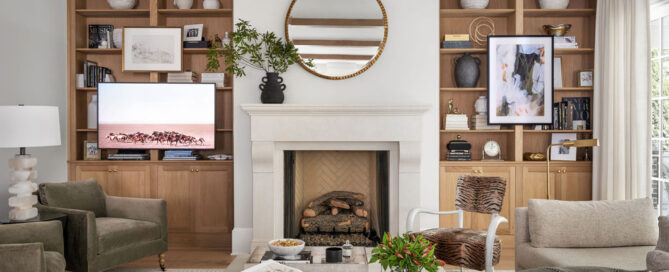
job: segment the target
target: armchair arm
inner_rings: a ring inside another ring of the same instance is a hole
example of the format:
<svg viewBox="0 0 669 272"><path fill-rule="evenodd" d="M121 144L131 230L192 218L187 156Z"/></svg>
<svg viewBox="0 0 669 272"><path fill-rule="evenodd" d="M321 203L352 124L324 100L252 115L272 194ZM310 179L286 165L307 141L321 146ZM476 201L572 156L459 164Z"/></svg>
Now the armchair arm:
<svg viewBox="0 0 669 272"><path fill-rule="evenodd" d="M87 271L89 268L89 264L93 262L98 252L96 218L94 213L90 211L51 207L38 204L37 207L40 212L53 212L66 214L68 218L67 226L65 231L66 235L65 247L67 268L72 271Z"/></svg>
<svg viewBox="0 0 669 272"><path fill-rule="evenodd" d="M666 252L658 250L653 250L647 254L646 263L647 261L647 269L654 272L657 271L664 271L669 270L669 252Z"/></svg>
<svg viewBox="0 0 669 272"><path fill-rule="evenodd" d="M46 272L46 263L43 245L42 243L21 243L19 244L0 244L0 271L15 271L38 272Z"/></svg>
<svg viewBox="0 0 669 272"><path fill-rule="evenodd" d="M411 232L413 229L415 218L418 214L423 213L431 214L435 215L439 215L458 214L458 228L463 228L463 218L464 214L462 210L450 211L436 211L428 209L420 208L413 208L409 213L407 217L406 226L406 231Z"/></svg>
<svg viewBox="0 0 669 272"><path fill-rule="evenodd" d="M39 222L19 224L0 225L0 244L13 244L36 243L42 243L45 251L56 251L64 255L64 246L62 225L60 221L50 221L46 222Z"/></svg>
<svg viewBox="0 0 669 272"><path fill-rule="evenodd" d="M493 265L494 243L497 229L499 225L503 222L509 223L506 218L495 213L492 216L487 232L486 240L485 257L485 262L486 272L492 272Z"/></svg>
<svg viewBox="0 0 669 272"><path fill-rule="evenodd" d="M165 200L161 199L131 198L124 197L106 196L106 202L107 216L111 217L132 219L153 222L159 225L161 229L161 237L167 242L167 214L166 216L167 205Z"/></svg>

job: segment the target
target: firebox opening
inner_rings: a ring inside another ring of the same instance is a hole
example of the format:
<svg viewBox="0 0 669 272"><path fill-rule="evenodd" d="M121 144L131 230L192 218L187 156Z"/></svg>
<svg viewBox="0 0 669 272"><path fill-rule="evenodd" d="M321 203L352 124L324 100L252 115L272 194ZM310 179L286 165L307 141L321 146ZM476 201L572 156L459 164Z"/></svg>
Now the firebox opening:
<svg viewBox="0 0 669 272"><path fill-rule="evenodd" d="M389 192L389 152L385 151L284 151L285 172L284 183L284 236L288 238L298 238L304 240L310 246L342 246L348 239L354 246L376 246L380 241L382 234L389 231Z"/></svg>

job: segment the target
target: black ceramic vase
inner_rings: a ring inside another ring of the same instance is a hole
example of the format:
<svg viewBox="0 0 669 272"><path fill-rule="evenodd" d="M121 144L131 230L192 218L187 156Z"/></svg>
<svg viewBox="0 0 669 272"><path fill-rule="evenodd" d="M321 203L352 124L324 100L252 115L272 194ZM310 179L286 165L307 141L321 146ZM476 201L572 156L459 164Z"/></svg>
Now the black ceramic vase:
<svg viewBox="0 0 669 272"><path fill-rule="evenodd" d="M462 88L471 88L476 86L479 79L480 73L479 67L480 59L476 57L472 57L467 51L462 57L454 59L455 65L455 76L456 86Z"/></svg>
<svg viewBox="0 0 669 272"><path fill-rule="evenodd" d="M261 92L261 102L265 104L279 104L283 103L284 99L284 91L287 85L283 84L282 85L283 79L278 73L272 73L268 72L265 77L261 78L263 83L259 85Z"/></svg>

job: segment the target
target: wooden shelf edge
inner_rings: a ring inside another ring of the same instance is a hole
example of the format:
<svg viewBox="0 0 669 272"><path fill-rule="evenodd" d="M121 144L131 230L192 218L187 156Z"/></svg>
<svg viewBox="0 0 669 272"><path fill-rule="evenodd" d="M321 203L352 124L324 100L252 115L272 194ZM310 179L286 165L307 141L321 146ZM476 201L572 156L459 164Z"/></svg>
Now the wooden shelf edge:
<svg viewBox="0 0 669 272"><path fill-rule="evenodd" d="M487 54L487 48L440 48L440 54L463 54L467 52L471 54ZM594 48L555 48L555 54L559 55L576 54L587 54L594 53Z"/></svg>
<svg viewBox="0 0 669 272"><path fill-rule="evenodd" d="M234 162L234 160L200 160L190 161L186 160L180 161L175 161L153 160L126 160L128 161L120 160L69 160L68 163L77 164L106 164L104 165L113 164L163 164L186 163L216 163L221 164L230 163L230 164Z"/></svg>
<svg viewBox="0 0 669 272"><path fill-rule="evenodd" d="M483 92L487 91L487 88L483 87L469 88L448 87L449 88L440 88L440 91L453 92Z"/></svg>
<svg viewBox="0 0 669 272"><path fill-rule="evenodd" d="M159 9L157 13L167 16L192 16L196 17L198 16L202 17L220 15L232 15L233 11L232 9Z"/></svg>
<svg viewBox="0 0 669 272"><path fill-rule="evenodd" d="M527 133L593 133L593 130L525 130L522 132Z"/></svg>
<svg viewBox="0 0 669 272"><path fill-rule="evenodd" d="M576 54L587 54L594 53L594 48L555 48L555 54L561 55Z"/></svg>
<svg viewBox="0 0 669 272"><path fill-rule="evenodd" d="M97 88L93 87L88 87L86 88L75 88L76 91L86 92L88 91L93 92L97 92ZM219 91L232 91L234 87L228 86L224 87L216 87L216 90ZM155 82L158 83L168 83L166 82ZM197 81L196 83L198 83Z"/></svg>
<svg viewBox="0 0 669 272"><path fill-rule="evenodd" d="M590 16L594 16L596 12L595 9L524 9L523 13L525 17L569 17Z"/></svg>
<svg viewBox="0 0 669 272"><path fill-rule="evenodd" d="M481 160L463 161L456 161L440 160L440 166L474 166L497 165L534 165L546 165L546 161L485 161ZM551 165L568 165L581 166L585 165L587 166L592 165L592 161L555 161L551 160Z"/></svg>
<svg viewBox="0 0 669 272"><path fill-rule="evenodd" d="M558 91L592 91L594 90L593 87L564 87L562 88L556 88L553 90Z"/></svg>
<svg viewBox="0 0 669 272"><path fill-rule="evenodd" d="M74 12L79 15L91 17L104 17L108 16L112 17L142 17L146 16L146 17L150 16L150 9L78 9Z"/></svg>
<svg viewBox="0 0 669 272"><path fill-rule="evenodd" d="M513 133L516 131L512 130L440 130L440 133Z"/></svg>
<svg viewBox="0 0 669 272"><path fill-rule="evenodd" d="M515 13L515 9L440 9L440 17L472 17L479 16L498 17L502 17L511 16Z"/></svg>
<svg viewBox="0 0 669 272"><path fill-rule="evenodd" d="M78 48L77 47L76 52L80 53L91 54L121 54L123 49L119 48ZM208 48L184 48L183 51L184 54L206 54L208 53L210 49ZM219 48L215 50L218 51L222 51L225 49Z"/></svg>

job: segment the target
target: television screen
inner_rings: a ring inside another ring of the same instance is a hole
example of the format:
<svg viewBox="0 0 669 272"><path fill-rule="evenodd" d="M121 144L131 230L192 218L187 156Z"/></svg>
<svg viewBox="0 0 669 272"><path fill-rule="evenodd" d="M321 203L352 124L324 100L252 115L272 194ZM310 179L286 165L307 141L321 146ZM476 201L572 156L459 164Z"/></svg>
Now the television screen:
<svg viewBox="0 0 669 272"><path fill-rule="evenodd" d="M99 148L106 149L214 149L215 141L215 84L140 83L100 83L98 87L98 142Z"/></svg>

